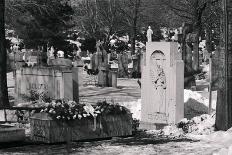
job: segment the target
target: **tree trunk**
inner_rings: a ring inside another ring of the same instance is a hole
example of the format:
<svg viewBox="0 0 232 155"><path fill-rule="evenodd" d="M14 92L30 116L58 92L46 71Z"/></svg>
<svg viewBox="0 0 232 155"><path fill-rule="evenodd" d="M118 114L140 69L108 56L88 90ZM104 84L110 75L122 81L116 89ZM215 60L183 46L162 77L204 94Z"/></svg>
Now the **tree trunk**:
<svg viewBox="0 0 232 155"><path fill-rule="evenodd" d="M4 108L9 107L8 93L7 84L7 75L6 77L7 69L7 56L5 44L5 18L4 16L5 4L4 0L0 0L0 108Z"/></svg>
<svg viewBox="0 0 232 155"><path fill-rule="evenodd" d="M207 27L206 30L206 48L209 54L210 53L212 52L212 43L211 42L212 38L211 34L212 36L211 32L211 28L209 27Z"/></svg>
<svg viewBox="0 0 232 155"><path fill-rule="evenodd" d="M195 72L199 70L199 36L201 32L201 19L204 8L201 8L199 2L199 0L195 0L193 3L194 9L194 18L193 33L197 35L194 37L193 48L193 57L192 66L194 72L195 70Z"/></svg>
<svg viewBox="0 0 232 155"><path fill-rule="evenodd" d="M135 53L135 46L137 45L135 45L137 30L137 26L138 16L140 4L140 0L135 0L134 5L134 12L133 25L133 29L132 42L131 47L132 45L132 55L136 54ZM138 71L135 67L135 65L133 65L133 69L132 73L136 73L136 75ZM137 64L138 63L133 61L133 64Z"/></svg>
<svg viewBox="0 0 232 155"><path fill-rule="evenodd" d="M216 118L216 123L215 125L216 129L221 130L226 130L232 127L232 51L231 53L232 46L231 44L232 40L231 36L232 34L232 29L229 28L232 26L232 9L231 11L232 5L232 0L224 0L222 1L223 5L223 17L220 19L222 20L221 25L221 40L219 56L219 65L222 67L218 71L221 76L220 79L220 83L219 88L217 92L217 97Z"/></svg>

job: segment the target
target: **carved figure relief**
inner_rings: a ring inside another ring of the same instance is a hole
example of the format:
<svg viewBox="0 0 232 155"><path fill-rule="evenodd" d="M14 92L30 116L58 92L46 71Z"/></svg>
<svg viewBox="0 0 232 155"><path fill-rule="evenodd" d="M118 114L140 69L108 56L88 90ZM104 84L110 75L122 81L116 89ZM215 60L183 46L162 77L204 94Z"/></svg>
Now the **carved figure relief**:
<svg viewBox="0 0 232 155"><path fill-rule="evenodd" d="M163 113L167 112L166 111L166 82L165 67L165 60L166 62L165 56L162 51L155 51L151 54L150 61L150 75L152 86L153 84L155 94L154 94L156 99L155 104L158 105L158 112Z"/></svg>

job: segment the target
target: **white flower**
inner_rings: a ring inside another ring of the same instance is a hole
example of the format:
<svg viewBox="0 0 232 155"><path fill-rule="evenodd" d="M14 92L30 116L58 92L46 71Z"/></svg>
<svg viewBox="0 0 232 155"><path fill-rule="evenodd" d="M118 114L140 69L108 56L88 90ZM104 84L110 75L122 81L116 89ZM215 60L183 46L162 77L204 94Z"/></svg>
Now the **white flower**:
<svg viewBox="0 0 232 155"><path fill-rule="evenodd" d="M87 117L87 114L83 114L83 117Z"/></svg>
<svg viewBox="0 0 232 155"><path fill-rule="evenodd" d="M79 113L78 115L78 119L81 119L82 117Z"/></svg>
<svg viewBox="0 0 232 155"><path fill-rule="evenodd" d="M60 116L55 117L58 119L59 119L62 117Z"/></svg>
<svg viewBox="0 0 232 155"><path fill-rule="evenodd" d="M44 112L43 108L40 112Z"/></svg>
<svg viewBox="0 0 232 155"><path fill-rule="evenodd" d="M56 102L56 106L60 106L61 104L59 101L57 104Z"/></svg>
<svg viewBox="0 0 232 155"><path fill-rule="evenodd" d="M49 113L53 113L53 110L51 109L50 108Z"/></svg>
<svg viewBox="0 0 232 155"><path fill-rule="evenodd" d="M76 119L77 116L75 115L74 114L73 119Z"/></svg>
<svg viewBox="0 0 232 155"><path fill-rule="evenodd" d="M50 103L45 103L45 106L48 107Z"/></svg>
<svg viewBox="0 0 232 155"><path fill-rule="evenodd" d="M70 117L67 117L68 120L70 120Z"/></svg>
<svg viewBox="0 0 232 155"><path fill-rule="evenodd" d="M54 108L56 105L56 104L57 103L53 102L51 103Z"/></svg>
<svg viewBox="0 0 232 155"><path fill-rule="evenodd" d="M102 113L98 110L96 111L94 112L98 114Z"/></svg>
<svg viewBox="0 0 232 155"><path fill-rule="evenodd" d="M94 109L91 104L87 104L83 107L87 114L88 113L89 113L93 116L95 110Z"/></svg>
<svg viewBox="0 0 232 155"><path fill-rule="evenodd" d="M97 117L97 114L94 114L93 117Z"/></svg>

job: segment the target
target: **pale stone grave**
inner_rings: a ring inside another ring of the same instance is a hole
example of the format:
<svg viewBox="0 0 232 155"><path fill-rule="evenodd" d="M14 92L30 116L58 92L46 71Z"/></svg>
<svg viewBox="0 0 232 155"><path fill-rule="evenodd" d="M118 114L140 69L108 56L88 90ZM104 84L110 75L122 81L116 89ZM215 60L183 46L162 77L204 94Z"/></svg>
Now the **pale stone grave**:
<svg viewBox="0 0 232 155"><path fill-rule="evenodd" d="M16 71L16 91L17 101L18 103L23 101L23 97L27 96L29 97L32 95L31 92L32 91L39 94L40 97L42 98L46 96L51 98L54 99L66 99L71 100L78 101L79 94L79 90L78 85L79 85L78 76L78 68L74 67L73 68L67 67L60 67L56 66L58 67L42 67L26 68L22 68Z"/></svg>
<svg viewBox="0 0 232 155"><path fill-rule="evenodd" d="M149 129L155 128L159 125L175 124L183 118L184 118L184 64L181 58L181 53L178 52L178 44L174 42L147 42L146 47L146 54L144 54L144 59L142 77L142 85L141 92L142 98L141 119L140 128Z"/></svg>

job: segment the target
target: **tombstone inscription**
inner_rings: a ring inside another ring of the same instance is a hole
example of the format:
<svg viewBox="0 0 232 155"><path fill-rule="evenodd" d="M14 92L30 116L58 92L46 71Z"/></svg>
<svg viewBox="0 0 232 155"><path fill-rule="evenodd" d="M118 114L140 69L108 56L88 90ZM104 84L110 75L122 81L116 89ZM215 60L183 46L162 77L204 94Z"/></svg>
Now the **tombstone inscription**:
<svg viewBox="0 0 232 155"><path fill-rule="evenodd" d="M184 99L183 95L184 89L184 65L181 59L181 53L178 52L178 44L174 42L148 42L146 46L146 57L144 57L144 61L146 61L146 64L143 64L142 81L142 100L141 119L141 123L140 128L151 129L149 128L154 128L159 124L175 124L184 117Z"/></svg>

